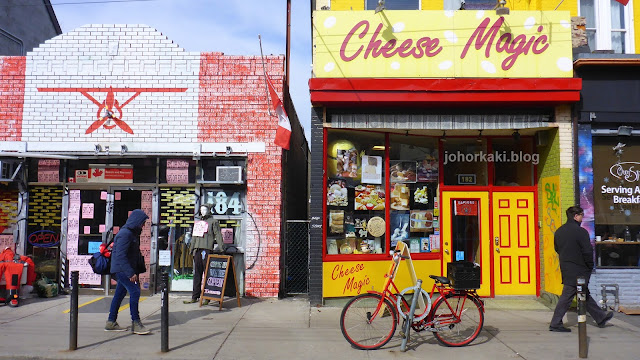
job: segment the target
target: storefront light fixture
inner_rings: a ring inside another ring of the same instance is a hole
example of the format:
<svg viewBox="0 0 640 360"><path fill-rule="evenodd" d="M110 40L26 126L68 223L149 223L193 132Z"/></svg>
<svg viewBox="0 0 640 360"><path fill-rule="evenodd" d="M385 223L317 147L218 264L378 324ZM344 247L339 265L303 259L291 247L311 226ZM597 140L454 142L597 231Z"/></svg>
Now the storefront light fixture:
<svg viewBox="0 0 640 360"><path fill-rule="evenodd" d="M385 6L385 0L379 0L378 2L378 6L376 8L374 13L376 14L386 9Z"/></svg>
<svg viewBox="0 0 640 360"><path fill-rule="evenodd" d="M101 152L102 150L102 146L99 144L95 144L95 154L97 154Z"/></svg>
<svg viewBox="0 0 640 360"><path fill-rule="evenodd" d="M232 147L230 146L226 146L225 155L229 156L232 152Z"/></svg>
<svg viewBox="0 0 640 360"><path fill-rule="evenodd" d="M620 126L618 129L618 136L631 136L633 129L633 127L629 126Z"/></svg>
<svg viewBox="0 0 640 360"><path fill-rule="evenodd" d="M123 155L128 152L128 148L125 144L121 144L121 155Z"/></svg>
<svg viewBox="0 0 640 360"><path fill-rule="evenodd" d="M441 138L440 139L441 142L446 142L447 140L446 135L446 131L443 131L443 134Z"/></svg>
<svg viewBox="0 0 640 360"><path fill-rule="evenodd" d="M497 4L496 5L496 15L500 16L503 15L509 15L510 11L510 9L504 5L506 5L506 0L498 0Z"/></svg>
<svg viewBox="0 0 640 360"><path fill-rule="evenodd" d="M518 128L517 130L516 128L512 134L512 138L513 136L514 141L518 142L520 139L520 134Z"/></svg>
<svg viewBox="0 0 640 360"><path fill-rule="evenodd" d="M381 151L385 150L385 146L383 145L374 145L372 148L372 150L376 150Z"/></svg>

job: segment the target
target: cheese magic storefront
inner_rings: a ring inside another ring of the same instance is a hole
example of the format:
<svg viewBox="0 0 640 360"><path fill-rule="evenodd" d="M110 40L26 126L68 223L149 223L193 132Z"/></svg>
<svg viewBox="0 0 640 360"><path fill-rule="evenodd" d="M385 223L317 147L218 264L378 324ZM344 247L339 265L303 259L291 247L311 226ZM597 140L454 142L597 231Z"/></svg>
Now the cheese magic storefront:
<svg viewBox="0 0 640 360"><path fill-rule="evenodd" d="M553 249L553 232L562 222L562 214L574 201L572 104L579 100L581 80L573 77L571 17L569 11L511 11L510 15L498 16L495 11L334 11L317 9L313 14L313 78L309 80L312 106L310 301L318 303L382 288L391 259L389 252L399 241L408 244L417 275L428 289L432 285L431 274L446 276L448 263L460 260L481 264L481 296L560 294L561 286L557 256ZM400 289L412 284L409 270L401 266L397 278Z"/></svg>

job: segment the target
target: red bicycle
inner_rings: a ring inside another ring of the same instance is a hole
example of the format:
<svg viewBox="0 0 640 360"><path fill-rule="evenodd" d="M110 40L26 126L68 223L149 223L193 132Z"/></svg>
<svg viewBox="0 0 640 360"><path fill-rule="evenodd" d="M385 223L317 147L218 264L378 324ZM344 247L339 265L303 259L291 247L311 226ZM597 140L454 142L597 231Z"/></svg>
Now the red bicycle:
<svg viewBox="0 0 640 360"><path fill-rule="evenodd" d="M392 264L387 274L384 288L382 292L371 291L354 297L344 306L340 319L341 330L346 340L356 348L366 350L378 349L390 341L400 320L411 321L411 329L417 332L426 330L431 331L437 340L444 345L454 347L465 346L472 342L481 332L484 322L484 303L478 295L475 289L456 289L452 287L449 278L433 275L429 275L435 282L430 293L420 288L420 294L423 304L415 311L414 316L409 319L410 305L405 296L410 292L416 293L415 286L399 291L394 280L401 259L410 259L409 256L402 255L402 250L397 248L392 254ZM433 296L437 290L438 294L431 306ZM402 333L403 338L409 335Z"/></svg>

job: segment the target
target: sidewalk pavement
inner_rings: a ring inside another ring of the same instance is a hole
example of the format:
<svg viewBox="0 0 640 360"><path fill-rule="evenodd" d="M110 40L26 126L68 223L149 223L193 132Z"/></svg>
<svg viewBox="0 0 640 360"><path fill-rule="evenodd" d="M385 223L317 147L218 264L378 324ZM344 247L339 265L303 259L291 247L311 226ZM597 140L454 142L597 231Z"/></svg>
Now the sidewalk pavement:
<svg viewBox="0 0 640 360"><path fill-rule="evenodd" d="M406 352L400 352L401 339L397 332L391 342L381 349L370 351L353 349L342 336L339 325L340 307L312 307L305 296L282 299L241 299L242 306L238 308L235 298L225 301L221 311L216 303L201 307L197 304L183 304L189 295L169 294L169 352L161 353L160 294L144 298L140 303L140 313L143 324L154 332L149 335L141 336L126 332L104 332L111 296L79 295L78 337L77 350L69 352L70 327L69 294L47 299L36 298L23 300L18 309L7 306L0 307L0 359L217 359L423 359L427 358L508 360L513 359L579 359L577 314L570 311L564 324L572 329L572 333L559 333L547 331L552 311L534 297L515 297L486 299L485 327L479 337L468 346L459 348L443 347L429 332L413 333ZM605 328L598 328L589 316L587 321L588 359L638 359L640 351L640 326L624 321L624 314L616 315ZM126 297L118 319L121 326L131 325Z"/></svg>

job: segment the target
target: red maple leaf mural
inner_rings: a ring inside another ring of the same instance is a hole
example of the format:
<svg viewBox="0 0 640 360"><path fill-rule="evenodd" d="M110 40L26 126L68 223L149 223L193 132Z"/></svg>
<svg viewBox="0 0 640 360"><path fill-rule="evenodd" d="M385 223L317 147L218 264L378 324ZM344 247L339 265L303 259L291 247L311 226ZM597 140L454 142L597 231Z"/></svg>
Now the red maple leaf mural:
<svg viewBox="0 0 640 360"><path fill-rule="evenodd" d="M94 177L98 177L102 175L103 173L103 171L99 169L95 169L92 174Z"/></svg>

